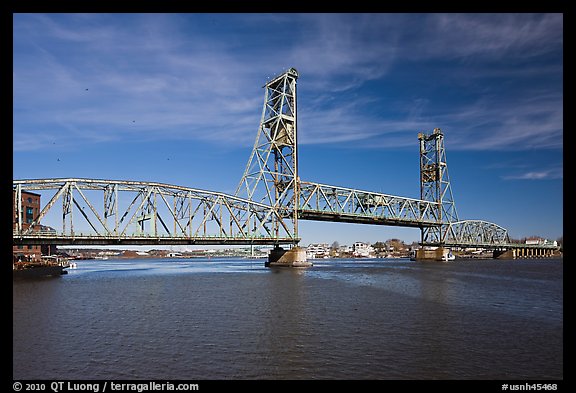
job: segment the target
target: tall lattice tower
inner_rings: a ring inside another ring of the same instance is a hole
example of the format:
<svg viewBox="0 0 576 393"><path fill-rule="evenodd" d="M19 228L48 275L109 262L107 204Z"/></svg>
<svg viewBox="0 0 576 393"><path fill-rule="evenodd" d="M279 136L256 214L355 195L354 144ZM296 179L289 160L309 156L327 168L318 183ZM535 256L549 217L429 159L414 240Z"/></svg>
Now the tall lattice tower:
<svg viewBox="0 0 576 393"><path fill-rule="evenodd" d="M425 218L431 219L443 224L437 227L432 227L422 228L421 233L421 240L422 244L437 245L441 245L445 242L449 227L448 223L459 221L452 193L446 160L446 154L444 146L444 136L442 132L439 128L435 128L432 134L428 135L421 133L417 134L420 144L420 177L421 199L426 201L435 202L437 207L429 212L430 216Z"/></svg>
<svg viewBox="0 0 576 393"><path fill-rule="evenodd" d="M297 127L296 82L299 74L295 68L291 68L266 83L263 110L258 132L254 146L243 176L237 188L235 195L268 205L273 207L278 214L270 214L268 221L277 237L284 232L295 238L295 243L298 243L298 209L299 195L297 153Z"/></svg>

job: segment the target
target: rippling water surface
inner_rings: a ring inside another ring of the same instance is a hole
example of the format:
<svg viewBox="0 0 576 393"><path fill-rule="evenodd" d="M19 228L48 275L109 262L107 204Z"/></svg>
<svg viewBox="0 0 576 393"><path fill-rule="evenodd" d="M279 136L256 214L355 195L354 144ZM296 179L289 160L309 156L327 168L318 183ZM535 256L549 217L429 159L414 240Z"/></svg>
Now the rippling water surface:
<svg viewBox="0 0 576 393"><path fill-rule="evenodd" d="M448 263L422 263L396 259L358 260L321 260L309 269L271 269L263 267L263 260L229 259L147 259L133 260L81 261L63 277L13 281L13 379L452 379L563 379L563 260L459 261Z"/></svg>

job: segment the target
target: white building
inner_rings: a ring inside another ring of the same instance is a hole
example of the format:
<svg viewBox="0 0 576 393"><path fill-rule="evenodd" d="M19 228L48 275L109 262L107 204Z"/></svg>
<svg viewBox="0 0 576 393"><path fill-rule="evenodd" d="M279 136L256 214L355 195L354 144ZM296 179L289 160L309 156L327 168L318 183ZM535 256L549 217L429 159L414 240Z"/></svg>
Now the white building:
<svg viewBox="0 0 576 393"><path fill-rule="evenodd" d="M352 246L344 245L339 247L339 253L342 254L351 254L353 252L353 248Z"/></svg>
<svg viewBox="0 0 576 393"><path fill-rule="evenodd" d="M354 257L363 258L369 258L374 256L374 250L372 246L368 243L360 242L355 242L353 245L353 255Z"/></svg>
<svg viewBox="0 0 576 393"><path fill-rule="evenodd" d="M307 258L309 259L328 258L330 257L330 247L327 243L323 243L321 244L310 244L306 249Z"/></svg>
<svg viewBox="0 0 576 393"><path fill-rule="evenodd" d="M528 238L525 240L525 244L530 245L548 245L557 246L557 241L552 241L547 239L537 238Z"/></svg>

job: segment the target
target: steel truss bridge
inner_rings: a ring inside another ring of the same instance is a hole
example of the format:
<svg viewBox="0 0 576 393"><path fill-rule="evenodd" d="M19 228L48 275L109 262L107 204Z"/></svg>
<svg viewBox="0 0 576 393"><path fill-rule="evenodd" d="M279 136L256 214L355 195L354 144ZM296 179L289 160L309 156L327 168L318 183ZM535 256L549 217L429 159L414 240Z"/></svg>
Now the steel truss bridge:
<svg viewBox="0 0 576 393"><path fill-rule="evenodd" d="M483 220L460 220L457 215L448 174L443 132L437 128L430 134L418 133L420 148L420 199L410 198L304 181L298 175L297 142L297 106L296 83L299 74L293 67L266 83L262 115L255 143L244 173L234 195L161 183L123 180L67 178L60 179L13 180L14 215L13 234L14 245L235 245L264 245L299 244L298 220L309 220L412 227L421 229L422 246L479 247L496 249L530 247L511 243L505 228ZM31 207L26 203L29 193L41 195L43 206Z"/></svg>

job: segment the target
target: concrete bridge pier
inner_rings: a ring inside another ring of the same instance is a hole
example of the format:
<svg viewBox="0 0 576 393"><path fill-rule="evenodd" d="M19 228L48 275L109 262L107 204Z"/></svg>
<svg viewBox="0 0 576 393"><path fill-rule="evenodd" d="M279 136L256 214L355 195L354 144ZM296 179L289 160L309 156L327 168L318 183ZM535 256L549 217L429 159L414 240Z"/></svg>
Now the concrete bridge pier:
<svg viewBox="0 0 576 393"><path fill-rule="evenodd" d="M508 249L506 250L494 250L493 253L493 258L496 259L515 259L519 257L520 256L519 254L520 250L516 249Z"/></svg>
<svg viewBox="0 0 576 393"><path fill-rule="evenodd" d="M289 250L285 250L281 247L277 246L269 253L268 260L265 264L266 267L283 267L304 268L313 266L312 262L307 261L306 250L298 246L293 247Z"/></svg>
<svg viewBox="0 0 576 393"><path fill-rule="evenodd" d="M439 247L432 250L421 248L416 250L416 261L441 261L445 260L446 257L449 253L451 249L443 247Z"/></svg>
<svg viewBox="0 0 576 393"><path fill-rule="evenodd" d="M519 247L517 248L512 248L505 250L495 250L493 255L495 259L515 259L544 258L548 258L554 255L554 249L538 248L527 248Z"/></svg>

